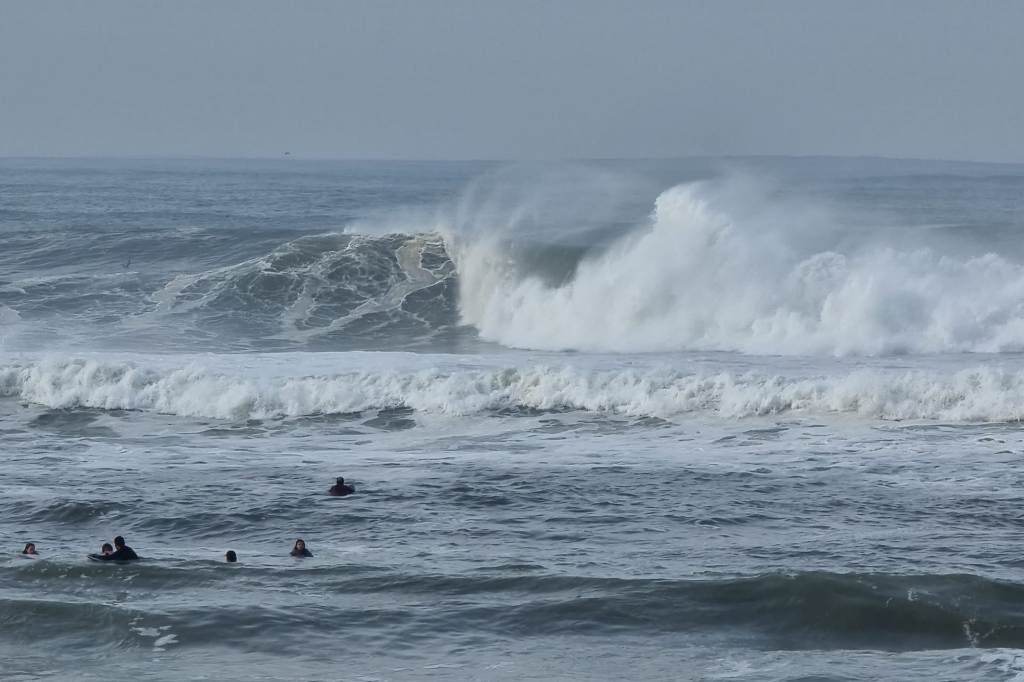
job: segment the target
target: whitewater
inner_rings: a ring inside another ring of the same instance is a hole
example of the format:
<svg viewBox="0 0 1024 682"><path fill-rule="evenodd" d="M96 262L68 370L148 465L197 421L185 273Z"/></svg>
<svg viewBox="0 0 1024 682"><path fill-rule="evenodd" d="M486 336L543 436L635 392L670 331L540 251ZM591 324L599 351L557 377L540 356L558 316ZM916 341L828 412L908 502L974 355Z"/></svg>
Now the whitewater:
<svg viewBox="0 0 1024 682"><path fill-rule="evenodd" d="M234 420L354 414L370 410L405 408L428 414L463 416L522 410L561 412L574 410L666 419L700 416L728 419L781 415L812 417L846 413L881 420L941 420L949 422L1018 422L1024 417L1024 360L1018 360L1012 370L981 365L944 373L919 369L853 369L839 376L800 376L758 373L747 364L686 358L686 364L704 366L700 372L690 373L670 368L680 360L672 357L625 363L607 358L569 364L547 356L548 364L501 365L505 358L482 362L474 357L421 354L319 354L312 363L299 353L247 355L244 360L204 356L140 357L85 355L69 360L23 356L0 367L0 396L54 409L95 408L106 410L137 410L184 416ZM320 373L296 377L295 366Z"/></svg>
<svg viewBox="0 0 1024 682"><path fill-rule="evenodd" d="M749 353L819 355L1021 351L1023 338L1021 298L1024 287L1024 268L993 253L967 258L940 254L923 245L906 251L870 241L881 239L870 235L848 252L813 249L834 227L825 215L804 215L800 210L780 215L784 207L768 204L743 207L735 216L715 206L715 192L693 183L672 188L658 196L648 225L607 247L601 254L581 260L570 280L553 288L532 277L516 277L474 243L460 255L462 319L480 330L483 337L516 347L631 352L679 350L717 350Z"/></svg>
<svg viewBox="0 0 1024 682"><path fill-rule="evenodd" d="M0 160L0 562L0 678L111 679L111 654L125 678L144 679L334 677L339 667L363 679L1024 679L1024 564L1020 559L1024 440L1024 166L879 159L753 158L543 164L164 160ZM147 561L113 569L83 559L120 533ZM356 496L334 500L323 493L342 474L356 486ZM299 563L286 555L296 537L304 537L315 557ZM25 542L37 543L38 560L18 555ZM227 549L238 551L240 566L222 564Z"/></svg>

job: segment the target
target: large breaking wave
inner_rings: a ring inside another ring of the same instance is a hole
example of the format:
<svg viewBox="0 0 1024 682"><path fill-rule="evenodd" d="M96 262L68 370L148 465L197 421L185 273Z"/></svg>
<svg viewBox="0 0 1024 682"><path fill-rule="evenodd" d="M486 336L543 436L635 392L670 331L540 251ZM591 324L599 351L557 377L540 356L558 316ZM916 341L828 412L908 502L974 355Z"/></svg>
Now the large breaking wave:
<svg viewBox="0 0 1024 682"><path fill-rule="evenodd" d="M703 184L678 186L659 195L650 222L598 253L582 259L569 279L554 286L537 277L523 276L516 263L509 261L497 240L479 240L455 249L460 281L460 310L464 321L475 326L483 337L515 348L635 352L685 350L717 350L761 354L880 355L949 352L1002 352L1024 350L1024 266L993 253L970 257L942 254L924 246L889 246L883 234L844 235L826 213L762 202L748 203Z"/></svg>
<svg viewBox="0 0 1024 682"><path fill-rule="evenodd" d="M558 179L540 200L497 181L468 189L460 200L428 210L416 210L348 224L344 232L302 236L282 243L278 237L240 238L246 254L218 253L215 268L199 252L184 260L193 267L182 273L180 260L138 266L128 252L123 268L67 273L56 264L37 275L0 282L0 348L222 350L473 350L480 340L523 349L628 352L708 350L773 355L877 355L970 352L998 353L1024 350L1024 265L1008 255L989 252L983 233L966 249L937 244L933 231L909 229L856 229L821 207L787 200L732 179L682 184L657 194L624 190L634 205L624 213L598 197L615 194L616 182L603 176L581 184ZM653 208L636 206L638 196L656 196Z"/></svg>
<svg viewBox="0 0 1024 682"><path fill-rule="evenodd" d="M386 358L362 369L312 374L289 371L290 359L281 360L282 371L264 373L267 356L246 356L246 362L225 369L195 361L177 366L176 361L124 361L96 358L45 358L0 364L0 395L56 409L85 408L149 411L187 416L232 419L296 417L402 408L442 415L467 415L498 412L581 411L670 419L692 415L731 419L771 415L812 415L849 414L873 419L999 422L1024 420L1024 372L980 367L951 372L863 370L803 378L751 372L688 372L666 368L590 368L579 366L534 364L518 367L449 366L442 368L421 364L390 370Z"/></svg>

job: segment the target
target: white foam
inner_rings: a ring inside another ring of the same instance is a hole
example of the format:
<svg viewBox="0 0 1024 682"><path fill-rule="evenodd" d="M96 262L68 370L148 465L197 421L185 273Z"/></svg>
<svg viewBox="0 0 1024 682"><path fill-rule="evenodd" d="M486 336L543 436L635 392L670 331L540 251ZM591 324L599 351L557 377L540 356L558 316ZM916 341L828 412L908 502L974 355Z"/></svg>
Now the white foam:
<svg viewBox="0 0 1024 682"><path fill-rule="evenodd" d="M649 226L625 237L603 253L585 259L567 282L554 286L519 272L504 249L508 237L463 239L455 228L449 242L460 276L460 310L465 323L476 326L484 338L517 348L629 352L685 350L725 350L765 354L881 355L899 353L1024 351L1024 266L993 254L972 258L945 257L927 248L905 250L856 240L856 251L842 250L843 231L822 211L777 205L765 199L743 200L742 193L713 190L703 184L677 186L659 195Z"/></svg>
<svg viewBox="0 0 1024 682"><path fill-rule="evenodd" d="M125 361L110 357L28 358L0 362L0 395L52 408L90 407L229 419L289 417L403 407L440 415L470 415L505 409L578 410L673 419L693 415L730 419L779 414L812 415L847 414L874 420L1015 421L1024 418L1024 371L979 367L951 371L863 369L800 377L737 371L686 371L663 367L621 367L524 363L517 366L475 366L456 360L430 368L433 359L400 354L363 354L326 354L317 367L300 367L291 356L193 357L186 365L181 357L140 357Z"/></svg>

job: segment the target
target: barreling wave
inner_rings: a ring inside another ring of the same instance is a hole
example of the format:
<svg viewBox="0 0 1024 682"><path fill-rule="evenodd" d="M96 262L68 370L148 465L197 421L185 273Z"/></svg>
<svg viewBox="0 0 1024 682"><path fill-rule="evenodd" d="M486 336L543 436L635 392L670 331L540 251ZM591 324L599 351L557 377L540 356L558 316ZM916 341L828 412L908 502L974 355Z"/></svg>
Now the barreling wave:
<svg viewBox="0 0 1024 682"><path fill-rule="evenodd" d="M191 316L202 328L241 331L244 336L303 343L320 338L341 345L348 339L367 344L379 340L395 345L425 341L457 323L453 266L437 234L391 234L382 236L327 234L304 237L286 243L266 255L202 273L176 276L152 296L156 316Z"/></svg>
<svg viewBox="0 0 1024 682"><path fill-rule="evenodd" d="M327 233L264 246L268 252L226 265L181 274L178 263L128 263L116 271L46 274L0 283L0 349L35 349L49 344L90 348L102 338L102 347L182 349L221 350L417 348L442 343L465 332L459 329L456 270L438 234L362 235ZM189 262L202 263L204 255L198 251ZM111 249L117 249L117 240L109 239ZM55 338L67 338L66 343L55 343Z"/></svg>
<svg viewBox="0 0 1024 682"><path fill-rule="evenodd" d="M464 367L396 370L376 368L317 375L257 376L241 371L211 369L194 363L187 366L156 366L107 360L47 358L0 366L0 395L56 409L83 408L149 411L187 416L232 419L296 417L401 408L443 415L462 415L514 411L581 411L665 418L698 415L730 419L780 414L807 415L849 414L871 419L976 422L1003 422L1024 420L1024 372L981 367L953 372L863 370L832 376L797 378L755 373L690 373L674 369L596 369L570 365L493 368Z"/></svg>

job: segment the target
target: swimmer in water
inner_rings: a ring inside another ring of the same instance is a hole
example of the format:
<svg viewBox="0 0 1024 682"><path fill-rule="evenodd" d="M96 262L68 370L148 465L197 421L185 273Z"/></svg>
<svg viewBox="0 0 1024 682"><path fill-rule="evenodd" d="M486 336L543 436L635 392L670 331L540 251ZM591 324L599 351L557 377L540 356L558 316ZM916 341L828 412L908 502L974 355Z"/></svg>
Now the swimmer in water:
<svg viewBox="0 0 1024 682"><path fill-rule="evenodd" d="M25 544L25 546L22 552L23 555L37 555L36 548L35 544L31 542Z"/></svg>
<svg viewBox="0 0 1024 682"><path fill-rule="evenodd" d="M125 544L123 536L116 536L114 540L115 551L109 554L97 555L91 555L98 559L108 561L123 561L138 560L139 558L133 549Z"/></svg>
<svg viewBox="0 0 1024 682"><path fill-rule="evenodd" d="M113 553L113 549L112 545L108 543L104 543L101 547L101 556L107 556Z"/></svg>
<svg viewBox="0 0 1024 682"><path fill-rule="evenodd" d="M228 550L225 555L225 559L227 563L237 563L237 556L234 550Z"/></svg>
<svg viewBox="0 0 1024 682"><path fill-rule="evenodd" d="M328 489L328 494L332 496L346 496L354 493L355 491L354 487L345 483L345 479L342 477L337 477L335 485Z"/></svg>
<svg viewBox="0 0 1024 682"><path fill-rule="evenodd" d="M303 539L297 539L290 554L293 557L312 557L313 555L306 547Z"/></svg>

